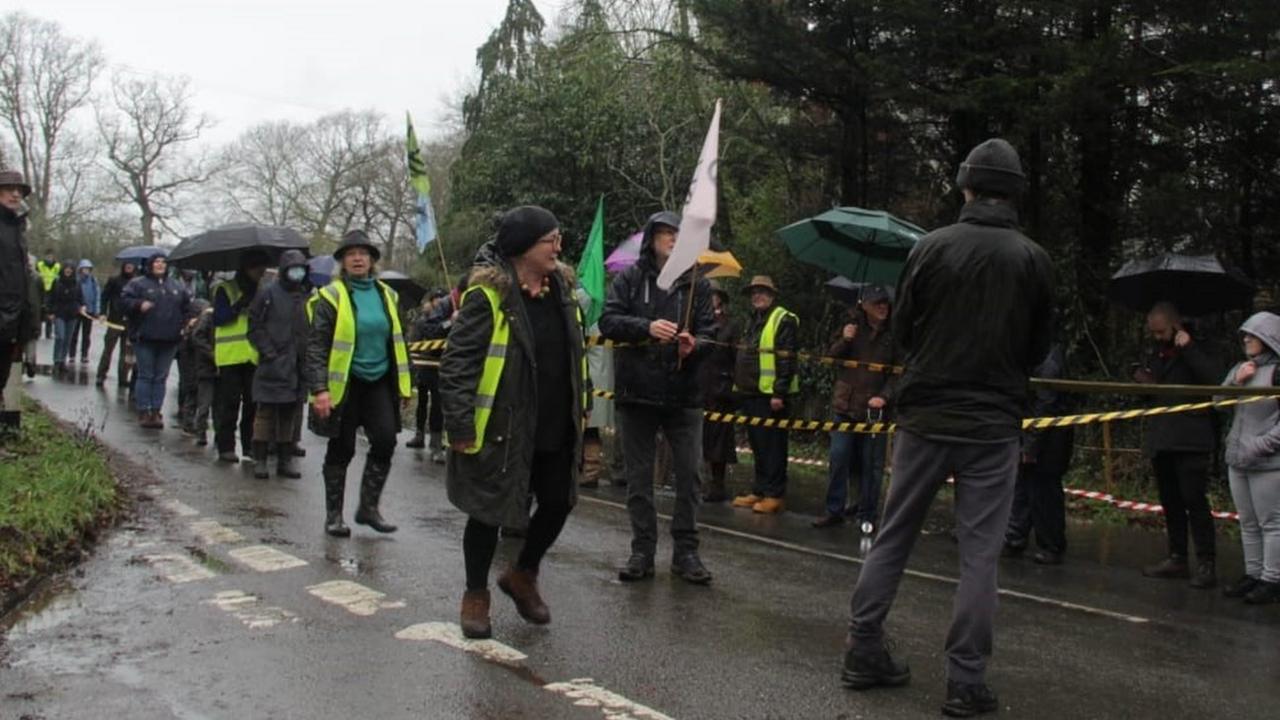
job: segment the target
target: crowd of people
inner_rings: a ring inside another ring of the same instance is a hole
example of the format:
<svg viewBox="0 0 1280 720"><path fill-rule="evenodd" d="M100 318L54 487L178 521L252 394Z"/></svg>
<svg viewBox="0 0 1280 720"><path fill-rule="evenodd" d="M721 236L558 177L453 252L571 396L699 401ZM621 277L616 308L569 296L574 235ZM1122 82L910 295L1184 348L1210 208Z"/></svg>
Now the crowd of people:
<svg viewBox="0 0 1280 720"><path fill-rule="evenodd" d="M114 363L119 387L130 389L141 427L161 430L170 368L178 361L178 425L203 446L211 423L219 463L252 462L255 477L268 478L271 455L278 477L298 478L302 424L329 441L322 464L326 534L347 538L344 508L348 468L357 453L357 431L368 439L354 521L383 534L397 531L379 509L408 401L418 392L412 447L446 467L448 499L468 517L463 538L465 581L459 621L466 638L491 636L489 574L503 531L524 538L520 553L496 582L526 621L546 625L552 616L537 583L543 559L565 525L581 485L594 486L601 475L601 414L615 431L632 537L629 556L616 575L627 584L652 579L659 545L654 466L668 464L674 475L671 573L698 586L713 581L699 554L698 509L706 501L763 514L783 512L788 492L788 430L749 423L745 430L754 460L750 488L731 498L725 475L737 458L734 425L705 421L705 410L774 419L793 417L802 370L798 316L783 305L781 288L766 274L745 282L740 323L730 294L692 269L665 290L657 282L679 239L680 216L659 211L644 225L639 261L612 278L598 326L586 327L584 292L561 259L560 223L543 207L523 206L507 211L457 288L430 292L411 314L378 273L379 249L361 229L347 232L333 255L340 269L329 283L313 287L302 252L245 251L233 276L207 286L171 269L163 252L122 266L100 288L90 261L31 260L23 238L22 199L30 190L18 172L0 173L0 356L17 359L42 328L54 337L53 372L89 362L92 323L107 324L96 375L102 387ZM882 627L930 502L948 477L955 482L956 535L962 560L948 653L947 713L963 716L995 709L995 694L984 684L996 598L996 559L1025 553L1034 535L1036 564L1059 565L1068 547L1062 484L1074 448L1071 428L1025 433L1023 417L1067 414L1073 405L1063 393L1028 389L1029 377L1066 377L1064 348L1054 339L1052 261L1018 230L1016 202L1026 185L1016 151L1001 139L975 147L956 178L966 200L958 222L929 234L913 249L896 287L868 284L835 330L825 355L837 362L829 416L839 422L894 422L891 493L881 499L890 440L887 432L832 432L823 512L811 524L818 531L853 524L872 544L853 596L843 679L854 689L906 683L911 671L889 652ZM1206 493L1218 432L1211 410L1150 418L1143 439L1166 515L1168 555L1143 573L1206 588L1217 584L1214 526ZM1246 574L1223 591L1251 603L1280 603L1280 404L1260 401L1237 409L1224 445L1231 490L1240 518ZM1147 315L1151 352L1131 368L1135 383L1266 386L1279 383L1280 316L1258 312L1239 328L1244 359L1224 375L1173 305L1161 301ZM442 351L410 353L416 340L447 340ZM595 388L613 390L608 407L592 403ZM588 347L596 332L616 347Z"/></svg>

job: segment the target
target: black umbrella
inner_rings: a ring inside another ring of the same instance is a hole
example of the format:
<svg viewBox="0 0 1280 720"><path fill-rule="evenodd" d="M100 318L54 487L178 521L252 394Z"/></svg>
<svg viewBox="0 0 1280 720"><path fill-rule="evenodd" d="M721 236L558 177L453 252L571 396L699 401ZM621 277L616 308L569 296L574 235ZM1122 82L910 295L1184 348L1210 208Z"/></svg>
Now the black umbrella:
<svg viewBox="0 0 1280 720"><path fill-rule="evenodd" d="M1251 304L1256 289L1252 281L1236 269L1225 265L1213 256L1191 256L1166 253L1152 258L1130 261L1112 276L1108 289L1108 297L1116 303L1141 312L1147 312L1155 303L1165 301L1173 303L1183 315L1194 316L1236 309L1247 309Z"/></svg>
<svg viewBox="0 0 1280 720"><path fill-rule="evenodd" d="M183 268L210 271L233 271L239 269L241 256L245 250L258 249L266 252L274 265L283 250L295 249L309 255L309 243L299 232L286 227L270 226L247 223L238 223L219 227L184 239L169 255L169 261Z"/></svg>
<svg viewBox="0 0 1280 720"><path fill-rule="evenodd" d="M843 276L836 276L825 283L825 287L831 292L838 301L849 306L855 306L860 302L863 291L866 287L875 283L854 282ZM894 287L886 286L891 303L894 297Z"/></svg>
<svg viewBox="0 0 1280 720"><path fill-rule="evenodd" d="M392 270L378 271L378 279L384 282L399 294L401 305L405 307L413 307L419 305L426 293L426 289L404 273Z"/></svg>

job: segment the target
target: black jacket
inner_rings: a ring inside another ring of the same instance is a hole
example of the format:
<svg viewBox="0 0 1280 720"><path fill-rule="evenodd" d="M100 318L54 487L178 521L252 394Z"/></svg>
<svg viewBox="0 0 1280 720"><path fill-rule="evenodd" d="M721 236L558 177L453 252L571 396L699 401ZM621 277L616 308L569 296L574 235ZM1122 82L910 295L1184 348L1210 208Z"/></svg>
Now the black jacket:
<svg viewBox="0 0 1280 720"><path fill-rule="evenodd" d="M70 320L79 317L81 308L85 305L82 292L78 278L74 274L70 277L59 275L52 287L47 304L48 311L59 319Z"/></svg>
<svg viewBox="0 0 1280 720"><path fill-rule="evenodd" d="M136 275L126 275L119 273L110 278L104 286L101 298L101 312L106 315L107 321L114 324L125 324L125 310L121 298L124 288Z"/></svg>
<svg viewBox="0 0 1280 720"><path fill-rule="evenodd" d="M997 443L1018 438L1029 399L1028 382L1030 371L1046 356L1051 344L1053 320L1053 267L1046 252L1018 231L1016 210L1006 202L978 199L963 206L958 223L930 232L913 249L900 276L892 328L905 369L896 391L898 425L905 430L934 439Z"/></svg>
<svg viewBox="0 0 1280 720"><path fill-rule="evenodd" d="M1058 462L1064 473L1070 458L1070 449L1062 458L1063 452L1055 453L1051 450L1062 442L1061 437L1073 438L1073 428L1067 427L1025 432L1023 436L1022 455L1027 462L1041 462L1042 449L1051 448L1049 454L1056 456L1047 459ZM1028 415L1033 418L1054 417L1071 414L1074 404L1068 394L1038 387L1033 393ZM1054 342L1045 358L1033 371L1034 377L1048 379L1061 379L1067 376L1065 354L1061 345ZM1071 444L1068 439L1067 446Z"/></svg>
<svg viewBox="0 0 1280 720"><path fill-rule="evenodd" d="M652 244L655 225L662 224L678 226L679 220L669 213L659 213L649 220L644 229L640 260L617 276L610 285L604 309L598 324L602 335L609 339L637 346L614 348L616 402L691 408L702 407L702 389L699 382L699 365L711 349L716 325L712 307L710 283L701 278L694 289L692 314L689 331L696 339L694 352L681 363L676 342L661 344L651 340L649 329L652 320L667 319L682 327L691 288L692 272L682 275L668 291L661 290L656 283L660 271L655 260Z"/></svg>
<svg viewBox="0 0 1280 720"><path fill-rule="evenodd" d="M257 292L248 309L248 340L259 354L259 362L252 381L252 395L256 402L283 404L300 402L306 399L308 385L306 381L306 352L309 327L305 308L307 293L302 284L293 284L281 278ZM281 274L286 268L285 259L281 260ZM300 252L297 258L305 264Z"/></svg>
<svg viewBox="0 0 1280 720"><path fill-rule="evenodd" d="M726 312L717 321L714 337L716 342L704 358L700 370L706 409L723 410L731 410L735 402L733 387L733 375L736 363L737 348L736 344L741 334L740 323Z"/></svg>
<svg viewBox="0 0 1280 720"><path fill-rule="evenodd" d="M24 316L37 311L30 307L28 299L29 269L25 236L26 219L5 207L0 207L0 342L9 341L21 342L27 339L24 329Z"/></svg>
<svg viewBox="0 0 1280 720"><path fill-rule="evenodd" d="M1211 453L1216 447L1218 432L1212 411L1205 411L1152 416L1144 421L1142 449L1145 457L1152 458L1161 453L1178 452ZM1186 348L1178 348L1170 343L1156 345L1150 349L1144 360L1142 369L1150 371L1156 384L1217 385L1226 370L1213 360L1213 355L1201 342L1194 340ZM1206 401L1210 397L1198 398L1155 396L1148 400L1161 404L1176 404Z"/></svg>
<svg viewBox="0 0 1280 720"><path fill-rule="evenodd" d="M737 391L744 395L761 395L759 390L760 376L760 354L758 350L761 337L768 319L777 306L776 302L764 311L753 310L745 331L740 340L740 347L737 354L734 381ZM774 349L785 354L775 354L775 382L772 397L785 399L790 393L791 378L796 374L798 359L795 354L798 350L798 322L790 316L785 316L779 325L774 340Z"/></svg>

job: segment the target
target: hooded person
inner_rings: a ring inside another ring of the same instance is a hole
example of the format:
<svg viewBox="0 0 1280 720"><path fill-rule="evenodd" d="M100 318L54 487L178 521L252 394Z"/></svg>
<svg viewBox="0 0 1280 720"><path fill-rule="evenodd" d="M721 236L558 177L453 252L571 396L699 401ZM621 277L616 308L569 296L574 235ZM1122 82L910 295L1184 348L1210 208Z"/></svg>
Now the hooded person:
<svg viewBox="0 0 1280 720"><path fill-rule="evenodd" d="M46 339L53 337L53 315L47 304L55 281L61 273L62 264L58 262L53 251L49 249L42 260L36 262L35 267L36 271L40 277L42 290L42 308L44 319L44 332Z"/></svg>
<svg viewBox="0 0 1280 720"><path fill-rule="evenodd" d="M613 278L599 323L602 336L629 345L615 348L615 400L619 421L626 430L622 438L632 536L630 557L617 575L626 583L653 577L658 531L654 492L654 461L659 431L671 446L676 484L676 499L671 528L673 543L671 573L691 583L705 585L712 580L698 553L697 508L701 501L699 472L702 455L703 390L699 375L700 362L711 350L716 327L710 282L700 278L695 283L693 269L680 276L669 290L661 290L656 281L676 245L681 217L666 210L652 215L644 226L639 261Z"/></svg>
<svg viewBox="0 0 1280 720"><path fill-rule="evenodd" d="M248 308L258 291L260 282L271 260L265 251L255 248L242 252L238 270L232 278L219 283L212 288L213 318L215 329L215 361L219 369L215 403L215 441L219 462L234 463L239 461L236 451L237 419L242 455L251 456L255 407L252 391L253 377L259 358L248 338Z"/></svg>
<svg viewBox="0 0 1280 720"><path fill-rule="evenodd" d="M287 250L280 256L277 280L258 292L249 307L248 338L260 358L253 380L252 394L257 404L252 446L256 478L264 479L269 476L266 460L270 445L274 445L277 462L277 476L300 479L292 450L296 424L301 422L300 405L307 393L305 358L309 327L306 306L308 294L306 257L298 250Z"/></svg>
<svg viewBox="0 0 1280 720"><path fill-rule="evenodd" d="M575 279L572 269L559 261L561 237L557 218L542 207L522 206L503 214L495 239L480 247L441 361L440 380L448 442L447 485L450 503L469 516L462 541L467 583L461 606L461 629L467 638L491 636L489 576L501 528L527 529L523 546L513 564L499 577L498 588L511 597L520 616L534 625L550 623L550 612L539 592L538 579L542 558L558 536L577 498L577 477L581 468L583 423L590 408L590 384L586 368L584 318L574 298ZM530 519L527 502L532 493L538 507Z"/></svg>
<svg viewBox="0 0 1280 720"><path fill-rule="evenodd" d="M133 345L137 368L134 397L141 425L150 429L163 429L161 413L165 397L167 378L187 321L191 315L191 296L182 285L167 276L168 264L164 255L157 253L144 264L142 274L127 285L122 293L121 302L126 314L129 337Z"/></svg>
<svg viewBox="0 0 1280 720"><path fill-rule="evenodd" d="M80 316L86 310L74 262L59 263L61 270L49 293L47 304L48 310L54 319L55 337L53 356L54 370L58 373L65 372L68 352L74 333L78 332Z"/></svg>
<svg viewBox="0 0 1280 720"><path fill-rule="evenodd" d="M119 273L111 277L104 286L101 295L100 316L106 320L107 326L97 370L97 386L104 387L117 343L121 344L117 368L118 387L122 389L128 385L126 365L126 350L123 346L128 340L125 329L126 318L121 298L124 288L136 275L136 264L130 260L121 264Z"/></svg>
<svg viewBox="0 0 1280 720"><path fill-rule="evenodd" d="M93 273L94 265L88 258L80 260L77 266L77 280L79 284L83 301L84 311L77 319L76 329L70 335L67 357L72 358L77 355L77 348L79 348L80 363L87 365L89 361L90 341L94 320L100 313L100 299L101 295L99 283Z"/></svg>
<svg viewBox="0 0 1280 720"><path fill-rule="evenodd" d="M25 233L27 221L24 200L32 191L20 172L4 169L0 174L0 392L8 379L12 363L22 351L23 345L33 338L28 331L32 317L39 314L39 304L31 305L31 275L33 271L26 246Z"/></svg>

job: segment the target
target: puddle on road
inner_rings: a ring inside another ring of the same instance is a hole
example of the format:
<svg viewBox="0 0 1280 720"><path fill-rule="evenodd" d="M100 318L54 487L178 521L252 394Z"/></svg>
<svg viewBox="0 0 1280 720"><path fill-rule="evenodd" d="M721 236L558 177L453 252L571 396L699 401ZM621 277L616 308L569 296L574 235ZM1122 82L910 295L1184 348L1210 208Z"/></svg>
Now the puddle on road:
<svg viewBox="0 0 1280 720"><path fill-rule="evenodd" d="M0 624L0 633L6 634L8 638L15 639L54 628L84 615L85 611L80 595L64 583L54 583L38 592L15 611L7 624Z"/></svg>
<svg viewBox="0 0 1280 720"><path fill-rule="evenodd" d="M184 549L194 558L208 569L220 574L228 574L233 572L233 567L226 562L210 554L202 548L195 546L186 546Z"/></svg>

